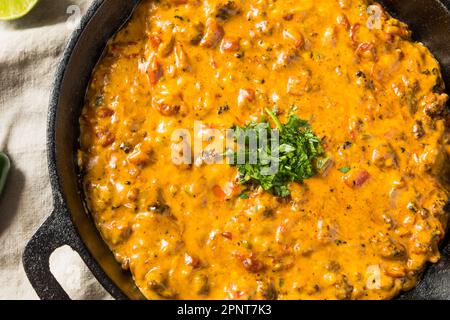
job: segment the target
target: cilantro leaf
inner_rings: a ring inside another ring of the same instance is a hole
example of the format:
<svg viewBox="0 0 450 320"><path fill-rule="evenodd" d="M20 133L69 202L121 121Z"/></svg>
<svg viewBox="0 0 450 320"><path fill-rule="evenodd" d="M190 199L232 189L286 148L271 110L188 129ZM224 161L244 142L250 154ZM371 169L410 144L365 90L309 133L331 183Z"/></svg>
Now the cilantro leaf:
<svg viewBox="0 0 450 320"><path fill-rule="evenodd" d="M341 167L343 168L339 168L338 170L343 173L345 174L349 172L350 170L351 172L351 168L347 167Z"/></svg>

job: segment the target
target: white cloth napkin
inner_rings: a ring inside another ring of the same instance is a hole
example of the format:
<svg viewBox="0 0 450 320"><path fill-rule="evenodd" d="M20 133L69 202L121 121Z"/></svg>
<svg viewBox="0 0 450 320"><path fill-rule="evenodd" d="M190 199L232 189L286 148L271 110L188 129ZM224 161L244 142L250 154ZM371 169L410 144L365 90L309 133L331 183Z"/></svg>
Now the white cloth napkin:
<svg viewBox="0 0 450 320"><path fill-rule="evenodd" d="M12 162L12 166L4 192L0 199L0 299L37 299L36 294L27 280L22 264L21 257L27 242L52 211L52 200L47 168L46 151L46 121L49 96L55 70L68 39L81 15L93 0L41 0L31 13L19 20L8 22L0 22L0 150L8 154ZM55 276L73 299L104 299L111 298L94 278L77 254L66 247L57 250L51 258L51 268Z"/></svg>

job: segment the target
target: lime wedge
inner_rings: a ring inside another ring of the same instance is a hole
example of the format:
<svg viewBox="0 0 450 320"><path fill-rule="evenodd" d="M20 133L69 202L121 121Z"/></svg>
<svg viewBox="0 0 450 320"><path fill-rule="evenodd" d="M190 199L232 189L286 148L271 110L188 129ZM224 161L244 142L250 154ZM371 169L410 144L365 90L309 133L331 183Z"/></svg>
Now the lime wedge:
<svg viewBox="0 0 450 320"><path fill-rule="evenodd" d="M17 19L25 15L30 12L39 0L0 0L0 20L10 20Z"/></svg>

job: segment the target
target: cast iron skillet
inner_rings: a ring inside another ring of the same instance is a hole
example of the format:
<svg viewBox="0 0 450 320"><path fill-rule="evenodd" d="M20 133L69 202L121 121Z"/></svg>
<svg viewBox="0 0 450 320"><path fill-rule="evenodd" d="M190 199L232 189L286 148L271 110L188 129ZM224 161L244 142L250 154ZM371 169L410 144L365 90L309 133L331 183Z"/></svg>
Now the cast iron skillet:
<svg viewBox="0 0 450 320"><path fill-rule="evenodd" d="M49 270L49 257L54 250L63 245L68 245L77 251L98 280L115 299L142 299L143 297L135 285L129 273L122 271L98 233L83 203L83 198L77 175L76 160L76 151L78 146L79 126L78 120L83 104L86 90L93 70L102 53L107 41L126 22L139 0L116 1L112 0L95 0L81 22L81 27L75 31L70 40L57 71L49 108L47 141L48 151L48 164L54 200L54 211L27 244L23 257L25 271L32 285L41 299L70 299ZM409 24L414 32L415 39L424 42L439 60L442 66L447 88L450 88L450 0L386 0L381 1L394 16ZM450 245L448 239L442 247L442 260L436 265L431 266L425 271L423 279L415 289L402 295L399 299L450 299Z"/></svg>

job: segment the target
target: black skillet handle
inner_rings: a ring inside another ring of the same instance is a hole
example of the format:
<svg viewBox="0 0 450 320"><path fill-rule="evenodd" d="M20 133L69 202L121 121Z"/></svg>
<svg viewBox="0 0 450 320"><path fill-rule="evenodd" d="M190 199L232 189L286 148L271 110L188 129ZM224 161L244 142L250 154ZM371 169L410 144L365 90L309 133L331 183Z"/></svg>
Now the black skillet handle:
<svg viewBox="0 0 450 320"><path fill-rule="evenodd" d="M74 250L72 241L75 230L67 215L62 214L63 210L55 210L34 235L26 246L23 256L23 263L26 274L30 282L40 299L47 300L69 300L70 298L52 274L50 270L49 260L52 253L58 248L64 245L70 245Z"/></svg>

